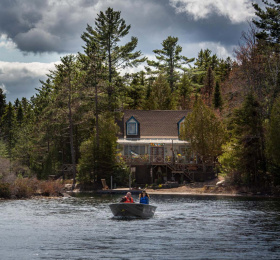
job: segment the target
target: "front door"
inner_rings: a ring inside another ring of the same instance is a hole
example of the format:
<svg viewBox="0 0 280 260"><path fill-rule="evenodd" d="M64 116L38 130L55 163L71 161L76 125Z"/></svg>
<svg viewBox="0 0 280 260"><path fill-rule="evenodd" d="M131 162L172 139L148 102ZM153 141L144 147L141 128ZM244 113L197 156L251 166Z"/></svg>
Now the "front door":
<svg viewBox="0 0 280 260"><path fill-rule="evenodd" d="M151 147L151 162L158 163L163 163L164 161L164 147Z"/></svg>

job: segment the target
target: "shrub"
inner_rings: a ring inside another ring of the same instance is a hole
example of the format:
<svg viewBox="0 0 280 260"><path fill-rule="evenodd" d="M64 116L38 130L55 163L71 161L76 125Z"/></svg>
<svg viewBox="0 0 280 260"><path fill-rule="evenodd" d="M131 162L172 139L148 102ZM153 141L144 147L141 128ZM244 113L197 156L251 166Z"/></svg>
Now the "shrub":
<svg viewBox="0 0 280 260"><path fill-rule="evenodd" d="M39 185L39 189L40 189L42 195L47 196L58 196L62 193L64 186L60 181L53 181L50 180L46 181L41 181Z"/></svg>
<svg viewBox="0 0 280 260"><path fill-rule="evenodd" d="M26 178L18 177L14 182L12 186L12 195L16 196L18 198L26 198L31 197L35 193L37 189L38 181L35 179Z"/></svg>
<svg viewBox="0 0 280 260"><path fill-rule="evenodd" d="M59 196L62 192L64 188L64 184L59 181L50 181L52 180L44 181L40 181L35 178L23 178L20 174L12 184L1 182L0 183L0 198L11 198L12 196L15 198L30 198L30 197L39 193L45 196Z"/></svg>
<svg viewBox="0 0 280 260"><path fill-rule="evenodd" d="M6 183L0 182L0 198L6 198L6 199L11 197L11 195L10 184Z"/></svg>

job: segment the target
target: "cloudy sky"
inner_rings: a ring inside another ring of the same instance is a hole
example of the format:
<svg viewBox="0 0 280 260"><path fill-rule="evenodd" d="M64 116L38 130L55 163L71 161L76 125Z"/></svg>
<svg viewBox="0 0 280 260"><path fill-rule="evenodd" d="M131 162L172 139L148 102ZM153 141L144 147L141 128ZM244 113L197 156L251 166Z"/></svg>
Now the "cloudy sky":
<svg viewBox="0 0 280 260"><path fill-rule="evenodd" d="M179 37L179 43L183 48L183 54L189 58L196 57L199 50L209 48L221 58L233 57L233 50L238 44L242 31L248 30L248 21L254 17L254 10L252 6L252 2L260 3L260 0L135 0L0 0L0 86L6 93L7 101L13 101L17 98L21 99L23 97L29 98L36 93L35 88L40 87L40 79L45 81L47 72L54 68L54 64L67 54L81 52L83 43L80 36L85 30L87 24L94 26L95 19L100 11L104 11L109 7L113 7L115 11L120 11L127 24L132 24L129 37L134 36L138 38L138 49L145 55L152 59L154 49L161 49L161 44L169 35Z"/></svg>

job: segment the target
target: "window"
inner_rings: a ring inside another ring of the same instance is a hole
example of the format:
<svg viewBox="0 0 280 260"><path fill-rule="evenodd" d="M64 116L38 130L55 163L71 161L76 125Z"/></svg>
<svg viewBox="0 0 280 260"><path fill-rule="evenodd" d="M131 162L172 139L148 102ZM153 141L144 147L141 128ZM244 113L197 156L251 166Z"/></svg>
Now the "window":
<svg viewBox="0 0 280 260"><path fill-rule="evenodd" d="M145 153L145 146L143 145L140 146L134 145L135 146L131 145L125 145L124 148L124 155L144 155Z"/></svg>
<svg viewBox="0 0 280 260"><path fill-rule="evenodd" d="M133 122L129 122L127 125L127 135L137 135L137 123Z"/></svg>
<svg viewBox="0 0 280 260"><path fill-rule="evenodd" d="M138 135L138 123L136 119L133 118L135 117L131 117L127 122L126 127L127 127L126 131L127 129L127 135Z"/></svg>
<svg viewBox="0 0 280 260"><path fill-rule="evenodd" d="M178 123L178 135L179 139L180 137L181 131L180 133L181 129L185 128L184 127L185 117L183 117Z"/></svg>

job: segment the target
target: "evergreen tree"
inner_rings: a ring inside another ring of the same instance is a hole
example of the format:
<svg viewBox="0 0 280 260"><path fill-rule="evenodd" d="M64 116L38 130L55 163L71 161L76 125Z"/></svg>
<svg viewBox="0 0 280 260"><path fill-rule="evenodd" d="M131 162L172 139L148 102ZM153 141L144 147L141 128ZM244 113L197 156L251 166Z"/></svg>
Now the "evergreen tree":
<svg viewBox="0 0 280 260"><path fill-rule="evenodd" d="M145 101L145 92L146 90L144 84L144 79L142 74L140 73L135 73L131 82L129 85L130 86L127 86L125 94L128 106L127 109L142 109L144 105Z"/></svg>
<svg viewBox="0 0 280 260"><path fill-rule="evenodd" d="M97 147L99 143L99 116L103 109L104 105L104 100L100 100L100 97L103 96L105 91L104 86L105 84L104 79L106 67L103 64L105 60L105 55L101 48L100 44L96 41L93 41L91 37L88 37L88 34L84 33L81 38L85 41L84 54L79 53L79 59L81 63L84 76L84 79L83 83L87 91L87 95L92 95L94 98L91 106L95 116L95 122L96 132L95 130L96 137Z"/></svg>
<svg viewBox="0 0 280 260"><path fill-rule="evenodd" d="M14 103L15 110L16 109L19 107L20 103L19 99L17 98Z"/></svg>
<svg viewBox="0 0 280 260"><path fill-rule="evenodd" d="M15 115L14 108L11 102L9 102L5 109L4 113L1 119L1 133L4 138L4 139L11 140L12 132L15 121Z"/></svg>
<svg viewBox="0 0 280 260"><path fill-rule="evenodd" d="M197 84L197 88L201 88L204 83L204 80L207 73L209 67L211 68L215 75L215 80L222 82L227 79L232 68L232 63L233 63L230 57L229 56L226 60L222 59L218 59L217 55L216 54L212 55L212 51L208 49L204 50L202 50L198 53L198 57L195 62L195 66L192 70L193 78L193 83Z"/></svg>
<svg viewBox="0 0 280 260"><path fill-rule="evenodd" d="M8 152L10 160L12 159L12 149L14 145L14 133L15 119L15 115L14 108L11 102L9 102L5 109L4 113L1 119L1 136L7 145Z"/></svg>
<svg viewBox="0 0 280 260"><path fill-rule="evenodd" d="M263 0L261 1L265 4L265 10L261 9L261 8L258 4L254 3L253 6L256 11L255 13L258 18L260 19L254 19L253 21L254 23L261 31L256 34L256 35L259 40L263 40L269 43L280 45L280 1L278 0L274 0L273 3ZM278 48L279 50L279 45Z"/></svg>
<svg viewBox="0 0 280 260"><path fill-rule="evenodd" d="M6 105L6 96L3 91L1 87L0 90L0 120L1 122L1 118L4 113Z"/></svg>
<svg viewBox="0 0 280 260"><path fill-rule="evenodd" d="M212 96L213 91L215 84L215 79L213 71L210 66L207 71L207 73L204 80L204 86L201 91L201 93L205 101L208 106L211 106Z"/></svg>
<svg viewBox="0 0 280 260"><path fill-rule="evenodd" d="M273 181L274 185L279 185L280 183L280 97L278 97L275 102L273 106L269 122L266 136L266 140L267 154L269 160L270 168L273 177Z"/></svg>
<svg viewBox="0 0 280 260"><path fill-rule="evenodd" d="M101 11L96 19L95 24L95 28L93 28L88 24L86 30L82 35L82 39L85 41L92 41L98 43L99 46L104 55L104 64L108 69L108 77L107 77L109 84L107 87L108 98L110 107L112 102L112 96L114 92L113 84L113 80L117 75L118 69L122 68L136 66L141 62L145 61L145 58L139 58L142 54L141 51L132 52L137 47L138 39L135 37L131 37L131 41L122 46L118 44L122 38L123 38L128 34L131 27L130 25L126 25L125 21L120 17L121 11L115 11L111 8L108 8L105 13Z"/></svg>
<svg viewBox="0 0 280 260"><path fill-rule="evenodd" d="M83 81L78 69L76 58L73 54L61 58L61 62L55 66L55 70L50 72L48 80L43 85L38 95L32 99L35 113L34 118L34 130L32 134L33 144L33 151L31 155L31 166L37 174L38 178L46 178L53 172L60 170L61 164L69 164L68 171L73 175L73 185L75 185L75 180L78 146L78 131L82 124L82 117L78 112L82 104L81 99L83 96L81 85Z"/></svg>
<svg viewBox="0 0 280 260"><path fill-rule="evenodd" d="M220 86L219 82L216 82L216 84L214 92L214 96L213 100L214 108L219 109L217 108L221 109L222 107L222 97L221 93Z"/></svg>
<svg viewBox="0 0 280 260"><path fill-rule="evenodd" d="M21 104L23 112L23 117L25 121L25 123L27 123L28 124L32 119L33 121L34 112L32 108L32 106L29 100L26 99L28 98L23 97L21 101Z"/></svg>
<svg viewBox="0 0 280 260"><path fill-rule="evenodd" d="M164 76L161 73L153 83L150 92L149 100L148 98L146 104L146 109L153 110L170 110L175 108L174 104L173 95L171 94L171 90L167 81Z"/></svg>
<svg viewBox="0 0 280 260"><path fill-rule="evenodd" d="M143 86L145 86L145 73L142 69L138 74L139 74L139 84Z"/></svg>
<svg viewBox="0 0 280 260"><path fill-rule="evenodd" d="M110 180L110 176L114 176L114 172L113 170L116 164L117 133L118 128L112 117L107 114L101 116L100 125L100 140L97 146L96 140L94 132L90 137L81 144L80 149L81 156L79 162L78 170L79 170L78 176L78 180L83 184L87 183L91 183L104 178L108 181Z"/></svg>
<svg viewBox="0 0 280 260"><path fill-rule="evenodd" d="M234 147L237 161L235 170L239 175L238 182L252 187L261 187L266 185L266 160L264 150L264 138L263 123L261 111L261 107L259 103L256 99L253 94L249 94L245 99L241 108L235 110L231 124L231 128L233 129L233 137L236 138L236 144L232 147Z"/></svg>
<svg viewBox="0 0 280 260"><path fill-rule="evenodd" d="M24 118L22 106L20 103L17 109L16 116L16 121L19 127L20 126L21 126L23 122L23 118Z"/></svg>
<svg viewBox="0 0 280 260"><path fill-rule="evenodd" d="M233 62L231 58L229 57L227 57L226 60L222 59L219 60L218 66L215 70L216 81L217 80L221 82L222 82L228 79L229 76L233 66Z"/></svg>
<svg viewBox="0 0 280 260"><path fill-rule="evenodd" d="M79 84L78 74L76 64L76 58L72 55L61 58L61 64L56 65L55 77L55 82L58 89L57 90L58 96L57 94L55 102L58 106L57 115L62 116L59 112L61 113L65 113L66 119L65 123L68 127L69 133L69 137L71 156L71 163L73 167L73 190L76 182L76 154L77 150L76 143L74 139L74 125L75 111L77 108L77 94L79 90L80 85Z"/></svg>
<svg viewBox="0 0 280 260"><path fill-rule="evenodd" d="M156 54L155 58L156 56L157 61L148 61L148 65L156 68L157 69L157 73L165 73L171 90L171 94L175 89L175 85L179 78L178 71L177 73L176 69L183 69L183 65L185 65L193 61L195 59L189 59L181 54L182 50L182 47L177 43L179 38L175 37L168 36L168 38L162 42L162 49L157 49L152 51Z"/></svg>
<svg viewBox="0 0 280 260"><path fill-rule="evenodd" d="M178 87L179 102L180 108L184 110L190 107L191 97L192 92L193 90L192 86L192 82L188 74L186 73L184 73L180 80Z"/></svg>
<svg viewBox="0 0 280 260"><path fill-rule="evenodd" d="M269 155L273 162L279 166L280 166L280 98L278 97L273 106L269 123L267 135L267 150L269 151Z"/></svg>
<svg viewBox="0 0 280 260"><path fill-rule="evenodd" d="M218 66L219 62L218 58L216 54L212 55L211 56L212 51L208 49L204 50L201 49L199 53L198 54L198 59L197 57L195 62L196 63L194 63L196 67L204 71L208 71L207 70L210 66L212 70L215 70Z"/></svg>
<svg viewBox="0 0 280 260"><path fill-rule="evenodd" d="M198 67L201 68L207 69L209 67L209 63L210 59L208 57L210 56L211 50L208 49L204 51L201 49L198 54L198 57L196 59L194 64ZM206 55L207 53L207 57Z"/></svg>
<svg viewBox="0 0 280 260"><path fill-rule="evenodd" d="M84 54L79 53L79 60L81 64L83 79L83 84L85 88L85 97L90 96L89 102L91 109L86 115L93 113L95 119L87 136L82 141L80 147L80 155L78 169L78 178L80 182L87 184L98 181L102 178L106 178L112 174L112 171L116 164L115 158L116 148L116 135L117 129L115 124L107 113L108 109L112 110L112 95L120 97L120 89L122 89L122 79L116 74L120 64L125 61L122 67L136 65L141 60L137 60L138 54L140 57L141 52L132 53L137 43L137 39L133 37L132 41L124 46L118 47L117 42L128 33L130 26L126 26L124 20L120 18L120 12L115 12L109 8L104 16L102 11L96 24L99 30L95 31L88 26L87 31L81 36L85 43L84 50ZM109 99L106 102L103 95L107 91ZM108 93L112 90L112 81L115 87L114 93ZM116 41L110 45L106 43L106 39L110 41ZM104 27L98 27L101 23L104 23ZM111 31L116 34L110 36ZM107 61L112 59L110 65ZM106 22L101 20L107 18ZM108 63L109 65L109 75L108 72ZM97 31L100 35L96 35ZM110 27L115 26L115 28Z"/></svg>

